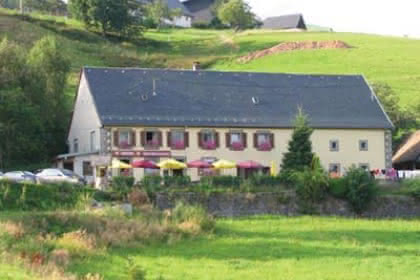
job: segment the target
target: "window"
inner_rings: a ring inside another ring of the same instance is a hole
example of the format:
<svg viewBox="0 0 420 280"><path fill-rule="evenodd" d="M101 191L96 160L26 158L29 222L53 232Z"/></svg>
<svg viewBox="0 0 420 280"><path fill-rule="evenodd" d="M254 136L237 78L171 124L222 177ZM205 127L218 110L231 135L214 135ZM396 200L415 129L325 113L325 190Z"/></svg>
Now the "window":
<svg viewBox="0 0 420 280"><path fill-rule="evenodd" d="M182 130L175 130L168 132L168 147L170 147L173 149L185 149L188 145L188 136L186 132Z"/></svg>
<svg viewBox="0 0 420 280"><path fill-rule="evenodd" d="M226 146L232 150L236 151L240 151L244 149L246 146L246 134L241 132L231 132L226 134Z"/></svg>
<svg viewBox="0 0 420 280"><path fill-rule="evenodd" d="M360 140L359 143L359 150L362 151L368 151L368 140Z"/></svg>
<svg viewBox="0 0 420 280"><path fill-rule="evenodd" d="M129 147L130 145L130 132L128 131L119 131L119 135L118 142L119 147L124 148Z"/></svg>
<svg viewBox="0 0 420 280"><path fill-rule="evenodd" d="M337 140L330 140L330 151L333 152L338 152L339 150L339 141Z"/></svg>
<svg viewBox="0 0 420 280"><path fill-rule="evenodd" d="M142 145L147 148L155 149L160 147L161 145L161 132L157 130L146 130L148 131L143 131L142 134L141 139L142 137Z"/></svg>
<svg viewBox="0 0 420 280"><path fill-rule="evenodd" d="M90 134L90 150L93 152L97 151L96 150L96 132L94 131L93 130Z"/></svg>
<svg viewBox="0 0 420 280"><path fill-rule="evenodd" d="M262 151L271 151L273 147L274 143L274 135L270 133L256 133L254 137L254 145L257 150Z"/></svg>
<svg viewBox="0 0 420 280"><path fill-rule="evenodd" d="M73 153L78 153L79 151L78 139L76 137L73 141Z"/></svg>
<svg viewBox="0 0 420 280"><path fill-rule="evenodd" d="M216 149L218 145L218 133L214 131L208 130L207 130L199 133L199 146L204 149L211 150Z"/></svg>
<svg viewBox="0 0 420 280"><path fill-rule="evenodd" d="M93 166L92 168L91 162L87 161L83 161L83 176L93 176Z"/></svg>
<svg viewBox="0 0 420 280"><path fill-rule="evenodd" d="M359 165L359 169L360 168L366 171L370 171L370 167L368 163L360 163Z"/></svg>
<svg viewBox="0 0 420 280"><path fill-rule="evenodd" d="M333 163L329 165L329 173L340 174L341 172L340 164L336 163Z"/></svg>

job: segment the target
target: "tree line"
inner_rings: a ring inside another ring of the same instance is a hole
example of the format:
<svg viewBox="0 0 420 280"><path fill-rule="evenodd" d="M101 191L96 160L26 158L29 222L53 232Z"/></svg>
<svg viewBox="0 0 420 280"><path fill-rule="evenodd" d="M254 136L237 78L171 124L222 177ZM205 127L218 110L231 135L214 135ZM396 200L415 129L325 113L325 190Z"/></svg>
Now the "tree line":
<svg viewBox="0 0 420 280"><path fill-rule="evenodd" d="M66 148L66 138L70 105L64 91L70 69L70 61L64 57L60 48L53 37L45 37L35 43L33 47L28 51L18 44L7 39L3 39L0 44L0 169L6 169L23 165L50 161L57 154L65 152Z"/></svg>

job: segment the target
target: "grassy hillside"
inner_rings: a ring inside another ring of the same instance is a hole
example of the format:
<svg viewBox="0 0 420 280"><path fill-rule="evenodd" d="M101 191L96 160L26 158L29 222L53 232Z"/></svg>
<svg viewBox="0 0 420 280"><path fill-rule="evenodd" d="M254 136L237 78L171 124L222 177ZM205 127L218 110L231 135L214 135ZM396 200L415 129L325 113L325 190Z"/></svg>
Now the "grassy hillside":
<svg viewBox="0 0 420 280"><path fill-rule="evenodd" d="M420 98L420 40L348 33L327 33L323 32L293 33L258 31L235 33L228 31L196 30L165 30L160 32L150 31L144 34L144 38L136 42L121 42L115 39L106 39L95 33L84 30L82 25L78 22L58 17L32 16L24 20L7 10L0 10L0 37L7 37L22 43L29 47L36 40L48 34L56 36L63 47L63 51L71 58L73 73L70 81L69 94L72 95L77 81L77 74L82 65L99 66L127 66L183 68L190 69L193 61L201 61L206 68L224 70L306 73L340 73L344 74L355 73L366 75L370 82L386 82L400 94L404 105ZM303 41L306 40L342 40L353 47L349 49L296 51L269 56L244 64L237 63L237 58L252 51L264 49L285 41Z"/></svg>

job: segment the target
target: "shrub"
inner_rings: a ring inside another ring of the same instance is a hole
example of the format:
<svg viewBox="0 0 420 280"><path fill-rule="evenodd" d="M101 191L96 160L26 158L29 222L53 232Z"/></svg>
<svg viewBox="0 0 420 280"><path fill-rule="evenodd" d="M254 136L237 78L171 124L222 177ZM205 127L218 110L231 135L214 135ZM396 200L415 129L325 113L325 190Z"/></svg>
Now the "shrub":
<svg viewBox="0 0 420 280"><path fill-rule="evenodd" d="M135 262L131 259L129 259L128 262L128 275L130 280L145 280L146 278L146 270L139 265L134 263Z"/></svg>
<svg viewBox="0 0 420 280"><path fill-rule="evenodd" d="M329 181L329 191L331 195L337 198L344 199L346 198L347 190L347 186L345 181L344 178L330 178Z"/></svg>
<svg viewBox="0 0 420 280"><path fill-rule="evenodd" d="M182 202L178 202L173 210L172 215L172 219L181 229L190 233L198 233L201 231L211 231L214 227L214 220L211 216L207 214L206 210L202 206L196 205L188 205Z"/></svg>
<svg viewBox="0 0 420 280"><path fill-rule="evenodd" d="M188 176L167 176L163 177L164 186L168 188L169 187L185 187L190 185L191 183L191 178Z"/></svg>
<svg viewBox="0 0 420 280"><path fill-rule="evenodd" d="M403 187L407 189L408 194L415 198L420 199L420 179L409 179L403 181Z"/></svg>
<svg viewBox="0 0 420 280"><path fill-rule="evenodd" d="M278 176L260 175L254 175L249 178L250 183L257 187L260 186L278 186L283 184L283 182L282 178Z"/></svg>
<svg viewBox="0 0 420 280"><path fill-rule="evenodd" d="M213 186L228 187L239 187L243 181L242 178L235 176L231 176L226 175L222 176L212 176L202 177L201 179L201 183Z"/></svg>
<svg viewBox="0 0 420 280"><path fill-rule="evenodd" d="M136 207L140 207L146 204L150 204L150 200L147 193L139 189L135 188L128 194L128 200L132 205Z"/></svg>
<svg viewBox="0 0 420 280"><path fill-rule="evenodd" d="M56 184L37 185L33 184L20 184L4 181L0 182L0 210L49 210L73 208L87 197L89 197L91 193L96 192L92 189L84 188L78 185L74 185L66 183Z"/></svg>
<svg viewBox="0 0 420 280"><path fill-rule="evenodd" d="M346 188L345 195L346 200L349 202L355 212L359 214L368 207L369 203L373 200L375 196L377 191L375 179L366 171L360 168L357 168L353 166L348 171L343 179Z"/></svg>
<svg viewBox="0 0 420 280"><path fill-rule="evenodd" d="M320 202L324 198L328 188L328 177L326 173L321 166L320 162L318 157L314 157L312 161L311 167L303 170L305 171L297 171L293 172L293 175L296 186L296 191L300 201L301 210L305 213L312 214L315 212L315 208L316 204Z"/></svg>
<svg viewBox="0 0 420 280"><path fill-rule="evenodd" d="M119 194L120 198L125 199L132 188L134 184L134 177L121 176L117 176L112 178L111 187L112 190L118 194Z"/></svg>

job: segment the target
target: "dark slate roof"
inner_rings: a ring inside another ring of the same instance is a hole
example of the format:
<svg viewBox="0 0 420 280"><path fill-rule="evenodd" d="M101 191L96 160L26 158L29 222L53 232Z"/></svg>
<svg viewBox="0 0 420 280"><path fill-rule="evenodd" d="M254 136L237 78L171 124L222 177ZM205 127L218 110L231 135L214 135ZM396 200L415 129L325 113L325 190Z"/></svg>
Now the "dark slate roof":
<svg viewBox="0 0 420 280"><path fill-rule="evenodd" d="M150 69L118 68L93 68L87 67L83 69L103 125L187 126L208 127L265 127L276 128L291 127L299 105L309 115L312 126L318 128L392 128L392 125L380 106L376 97L362 76L272 74L264 73L193 71ZM252 103L255 98L258 104ZM155 84L155 97L153 94Z"/></svg>
<svg viewBox="0 0 420 280"><path fill-rule="evenodd" d="M275 17L270 17L264 20L262 28L267 29L306 29L306 25L302 15L300 14L294 14L292 15L287 15Z"/></svg>
<svg viewBox="0 0 420 280"><path fill-rule="evenodd" d="M183 3L192 14L194 16L193 21L195 22L199 22L210 23L214 17L211 11L211 7L214 3L216 1L212 0L188 0L183 2Z"/></svg>

